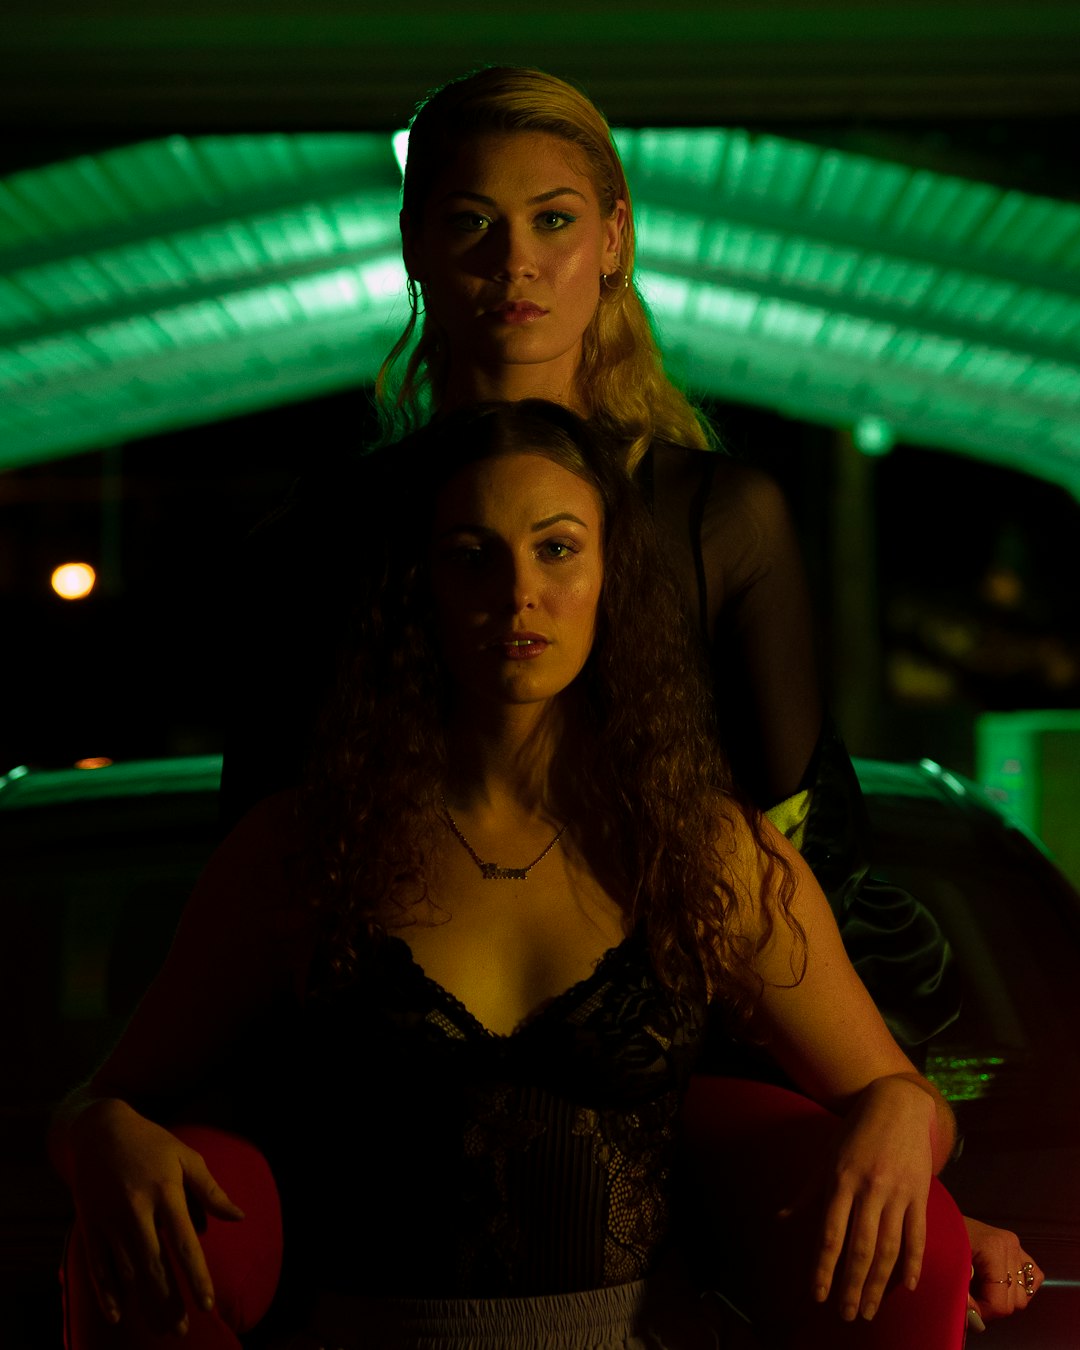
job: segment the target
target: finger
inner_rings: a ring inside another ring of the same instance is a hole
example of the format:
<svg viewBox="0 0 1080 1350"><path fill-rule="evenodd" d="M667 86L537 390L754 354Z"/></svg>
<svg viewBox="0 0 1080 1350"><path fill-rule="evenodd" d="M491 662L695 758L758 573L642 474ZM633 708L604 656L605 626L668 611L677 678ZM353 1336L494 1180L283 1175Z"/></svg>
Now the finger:
<svg viewBox="0 0 1080 1350"><path fill-rule="evenodd" d="M1044 1281L1044 1274L1041 1269L1027 1253L1021 1250L1018 1256L1014 1305L1015 1310L1026 1308Z"/></svg>
<svg viewBox="0 0 1080 1350"><path fill-rule="evenodd" d="M906 1249L905 1212L901 1204L888 1205L879 1215L873 1256L859 1296L859 1312L863 1318L869 1320L876 1314L902 1251ZM907 1267L907 1260L905 1256L905 1271Z"/></svg>
<svg viewBox="0 0 1080 1350"><path fill-rule="evenodd" d="M1021 1264L1017 1255L1002 1255L992 1267L989 1258L980 1263L980 1268L974 1281L974 1289L981 1314L986 1322L1009 1316L1017 1306L1018 1274Z"/></svg>
<svg viewBox="0 0 1080 1350"><path fill-rule="evenodd" d="M904 1286L912 1292L916 1289L921 1276L927 1239L927 1205L928 1193L922 1200L909 1206L904 1214L903 1225L903 1263L900 1278Z"/></svg>
<svg viewBox="0 0 1080 1350"><path fill-rule="evenodd" d="M168 1303L172 1293L172 1286L152 1213L136 1212L133 1216L133 1229L129 1244L123 1249L128 1262L128 1269L120 1269L121 1280L140 1285L144 1296L148 1293L160 1303Z"/></svg>
<svg viewBox="0 0 1080 1350"><path fill-rule="evenodd" d="M982 1333L986 1331L986 1325L975 1300L970 1297L968 1301L967 1318L967 1324L970 1329L978 1333Z"/></svg>
<svg viewBox="0 0 1080 1350"><path fill-rule="evenodd" d="M845 1191L838 1191L833 1197L827 1208L822 1222L813 1285L813 1297L820 1302L825 1302L832 1287L837 1265L844 1247L852 1205L851 1194Z"/></svg>
<svg viewBox="0 0 1080 1350"><path fill-rule="evenodd" d="M182 1335L188 1331L188 1315L183 1294L176 1273L176 1263L163 1238L157 1241L157 1257L146 1270L146 1276L137 1287L142 1313L149 1327L156 1332L172 1332Z"/></svg>
<svg viewBox="0 0 1080 1350"><path fill-rule="evenodd" d="M179 1212L172 1208L163 1218L163 1227L167 1247L190 1290L194 1300L203 1310L210 1311L214 1305L214 1291L203 1249L189 1215L185 1204Z"/></svg>
<svg viewBox="0 0 1080 1350"><path fill-rule="evenodd" d="M838 1296L841 1317L848 1322L854 1320L863 1304L864 1289L876 1258L882 1215L877 1202L869 1197L862 1197L853 1206L845 1251L845 1258ZM898 1246L897 1238L893 1257Z"/></svg>
<svg viewBox="0 0 1080 1350"><path fill-rule="evenodd" d="M209 1171L202 1156L194 1150L188 1149L183 1160L186 1187L207 1212L220 1219L236 1221L245 1217L242 1209L231 1200Z"/></svg>
<svg viewBox="0 0 1080 1350"><path fill-rule="evenodd" d="M96 1301L102 1314L108 1322L114 1324L120 1321L120 1304L117 1275L106 1243L94 1234L80 1227L86 1266Z"/></svg>

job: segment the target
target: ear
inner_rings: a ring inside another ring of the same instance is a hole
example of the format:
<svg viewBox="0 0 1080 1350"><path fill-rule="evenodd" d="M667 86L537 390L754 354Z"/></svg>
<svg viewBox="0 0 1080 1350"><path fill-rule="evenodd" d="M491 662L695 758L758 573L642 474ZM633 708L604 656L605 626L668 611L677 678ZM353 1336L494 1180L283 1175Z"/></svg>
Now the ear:
<svg viewBox="0 0 1080 1350"><path fill-rule="evenodd" d="M627 208L624 199L617 199L612 214L604 221L605 235L604 241L605 257L602 271L611 273L617 271L620 267L621 248L624 230L627 218Z"/></svg>
<svg viewBox="0 0 1080 1350"><path fill-rule="evenodd" d="M399 225L402 243L402 254L408 276L414 281L422 283L424 279L423 275L422 250L418 233L407 213L403 209L399 214Z"/></svg>

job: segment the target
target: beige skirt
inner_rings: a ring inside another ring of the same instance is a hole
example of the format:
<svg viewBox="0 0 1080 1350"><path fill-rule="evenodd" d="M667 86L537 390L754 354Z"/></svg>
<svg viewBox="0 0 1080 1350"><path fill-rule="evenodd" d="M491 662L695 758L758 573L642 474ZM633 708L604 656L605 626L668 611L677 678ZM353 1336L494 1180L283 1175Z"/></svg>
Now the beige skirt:
<svg viewBox="0 0 1080 1350"><path fill-rule="evenodd" d="M435 1350L637 1350L749 1350L757 1344L741 1317L716 1299L699 1297L680 1273L669 1270L647 1280L594 1290L534 1297L479 1299L408 1299L359 1297L325 1293L320 1296L311 1334L292 1345L291 1350Z"/></svg>

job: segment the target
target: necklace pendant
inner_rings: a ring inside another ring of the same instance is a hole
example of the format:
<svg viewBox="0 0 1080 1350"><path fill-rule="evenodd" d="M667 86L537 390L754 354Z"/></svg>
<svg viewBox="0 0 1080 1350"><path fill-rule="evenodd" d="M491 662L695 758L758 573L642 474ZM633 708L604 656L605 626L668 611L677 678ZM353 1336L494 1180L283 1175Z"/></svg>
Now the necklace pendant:
<svg viewBox="0 0 1080 1350"><path fill-rule="evenodd" d="M481 862L480 869L484 879L513 880L526 880L528 868L505 868L491 862Z"/></svg>

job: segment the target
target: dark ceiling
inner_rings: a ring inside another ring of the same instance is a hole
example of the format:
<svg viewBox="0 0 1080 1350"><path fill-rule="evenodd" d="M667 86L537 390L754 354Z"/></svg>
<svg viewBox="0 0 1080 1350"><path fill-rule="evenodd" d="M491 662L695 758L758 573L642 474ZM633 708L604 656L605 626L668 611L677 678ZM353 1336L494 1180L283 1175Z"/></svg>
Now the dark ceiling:
<svg viewBox="0 0 1080 1350"><path fill-rule="evenodd" d="M504 4L401 0L393 5L360 0L101 0L7 0L0 30L0 126L25 133L257 129L397 126L423 90L477 64L492 61L539 65L585 83L612 120L625 125L703 124L780 119L858 120L1047 117L1080 113L1080 7L1072 0L908 0L739 0L650 0L508 0Z"/></svg>

